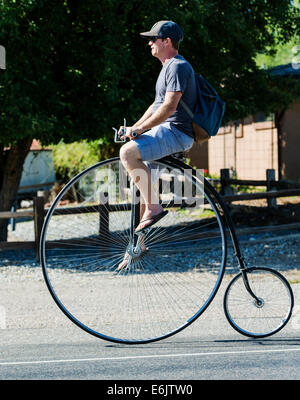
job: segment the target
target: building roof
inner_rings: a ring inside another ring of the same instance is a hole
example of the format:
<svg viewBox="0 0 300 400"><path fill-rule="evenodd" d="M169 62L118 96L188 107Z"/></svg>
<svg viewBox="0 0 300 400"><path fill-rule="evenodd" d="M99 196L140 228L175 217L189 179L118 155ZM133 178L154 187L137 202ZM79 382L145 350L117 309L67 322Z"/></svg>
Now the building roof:
<svg viewBox="0 0 300 400"><path fill-rule="evenodd" d="M296 78L300 78L300 63L291 63L284 65L280 65L269 69L269 72L271 76L291 76Z"/></svg>
<svg viewBox="0 0 300 400"><path fill-rule="evenodd" d="M37 151L42 150L42 147L39 141L35 139L33 139L30 149L32 151Z"/></svg>
<svg viewBox="0 0 300 400"><path fill-rule="evenodd" d="M51 151L51 149L47 147L43 147L39 140L33 139L30 149L30 151Z"/></svg>
<svg viewBox="0 0 300 400"><path fill-rule="evenodd" d="M39 140L33 139L32 143L31 144L30 151L52 151L51 148L45 147L42 146ZM4 151L6 151L10 150L10 147L4 147Z"/></svg>

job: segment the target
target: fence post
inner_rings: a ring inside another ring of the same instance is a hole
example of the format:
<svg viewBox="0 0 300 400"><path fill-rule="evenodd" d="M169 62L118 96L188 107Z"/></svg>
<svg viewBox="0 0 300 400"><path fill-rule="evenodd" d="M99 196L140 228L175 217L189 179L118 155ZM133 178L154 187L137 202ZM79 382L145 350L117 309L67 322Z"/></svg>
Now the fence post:
<svg viewBox="0 0 300 400"><path fill-rule="evenodd" d="M221 169L221 194L224 195L233 195L233 191L228 181L230 180L230 170L228 169Z"/></svg>
<svg viewBox="0 0 300 400"><path fill-rule="evenodd" d="M40 196L38 196L34 198L34 222L35 242L35 248L36 258L39 262L39 253L40 241L41 233L44 221L45 214L44 213L44 203L45 205L44 197Z"/></svg>
<svg viewBox="0 0 300 400"><path fill-rule="evenodd" d="M266 183L267 188L267 192L273 191L275 190L274 186L270 183L275 181L275 170L273 169L267 169L266 171L266 175L267 185ZM273 198L267 198L267 203L268 207L272 208L276 208L277 206L277 202L275 197Z"/></svg>

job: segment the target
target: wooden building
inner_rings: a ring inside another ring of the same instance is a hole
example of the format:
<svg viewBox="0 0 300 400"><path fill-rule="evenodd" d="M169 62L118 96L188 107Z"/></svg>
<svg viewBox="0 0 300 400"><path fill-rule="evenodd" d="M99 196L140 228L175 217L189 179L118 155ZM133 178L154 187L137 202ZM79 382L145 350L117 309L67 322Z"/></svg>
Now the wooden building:
<svg viewBox="0 0 300 400"><path fill-rule="evenodd" d="M265 179L267 169L276 169L276 179L286 179L300 181L300 95L299 99L282 112L279 119L275 122L277 115L273 114L267 116L261 113L249 117L238 123L233 123L219 129L218 134L207 142L200 145L195 144L188 153L191 163L199 168L207 169L210 174L220 174L220 169L225 168L231 169L234 175L241 179ZM290 64L277 67L271 70L274 75L288 76L292 74L296 78L300 78L300 68L295 68Z"/></svg>

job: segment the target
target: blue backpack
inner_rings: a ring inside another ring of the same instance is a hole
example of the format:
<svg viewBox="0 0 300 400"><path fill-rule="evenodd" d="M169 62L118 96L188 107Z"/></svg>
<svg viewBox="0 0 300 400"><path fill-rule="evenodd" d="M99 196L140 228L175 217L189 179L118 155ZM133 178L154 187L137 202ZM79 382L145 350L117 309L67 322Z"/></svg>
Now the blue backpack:
<svg viewBox="0 0 300 400"><path fill-rule="evenodd" d="M196 143L201 143L216 135L220 127L225 110L225 102L222 101L215 90L202 75L195 74L195 78L197 94L197 99L195 112L193 113L183 100L179 100L186 111L193 120L193 129L194 139Z"/></svg>

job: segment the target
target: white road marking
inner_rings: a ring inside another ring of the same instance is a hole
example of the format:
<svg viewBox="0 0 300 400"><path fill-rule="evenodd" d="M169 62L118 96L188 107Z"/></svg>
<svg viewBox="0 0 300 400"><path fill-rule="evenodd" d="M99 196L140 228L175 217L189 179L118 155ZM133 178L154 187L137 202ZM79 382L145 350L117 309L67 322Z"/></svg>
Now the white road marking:
<svg viewBox="0 0 300 400"><path fill-rule="evenodd" d="M287 348L283 349L271 349L243 351L234 351L212 352L191 353L175 354L162 354L152 355L130 356L92 358L72 359L41 360L25 361L0 362L0 366L30 365L39 364L63 363L84 362L111 361L121 361L141 359L165 358L186 357L208 356L220 355L233 355L265 353L292 352L300 351L300 347L291 349Z"/></svg>

